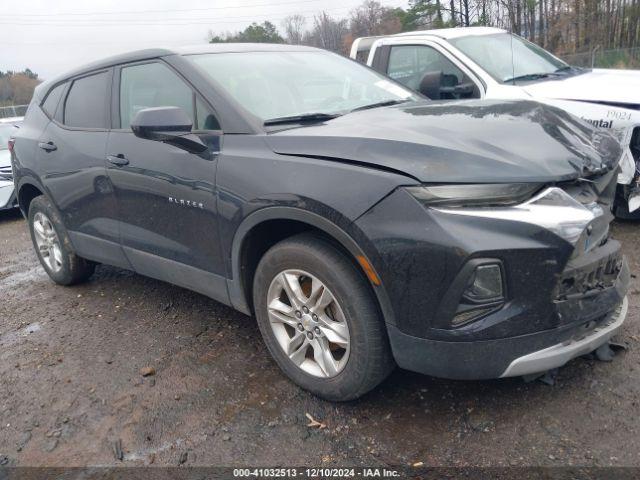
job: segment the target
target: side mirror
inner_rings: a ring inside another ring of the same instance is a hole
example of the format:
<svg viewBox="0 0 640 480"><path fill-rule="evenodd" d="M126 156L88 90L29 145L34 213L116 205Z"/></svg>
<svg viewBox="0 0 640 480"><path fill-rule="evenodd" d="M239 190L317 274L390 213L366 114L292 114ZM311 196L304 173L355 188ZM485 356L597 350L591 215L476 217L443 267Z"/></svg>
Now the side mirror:
<svg viewBox="0 0 640 480"><path fill-rule="evenodd" d="M441 90L443 83L443 71L434 71L432 72L428 72L424 74L420 82L418 89L419 92L427 97L432 100L441 100Z"/></svg>
<svg viewBox="0 0 640 480"><path fill-rule="evenodd" d="M419 92L424 95L433 100L448 99L455 99L468 98L474 94L475 88L473 83L466 83L458 84L458 78L454 75L450 74L446 75L441 71L427 72L423 76L419 86Z"/></svg>
<svg viewBox="0 0 640 480"><path fill-rule="evenodd" d="M156 107L143 109L137 112L131 123L131 127L133 132L137 137L149 140L158 141L170 144L194 154L202 154L208 150L207 144L206 146L199 137L191 133L192 127L192 122L190 118L182 108L176 107Z"/></svg>

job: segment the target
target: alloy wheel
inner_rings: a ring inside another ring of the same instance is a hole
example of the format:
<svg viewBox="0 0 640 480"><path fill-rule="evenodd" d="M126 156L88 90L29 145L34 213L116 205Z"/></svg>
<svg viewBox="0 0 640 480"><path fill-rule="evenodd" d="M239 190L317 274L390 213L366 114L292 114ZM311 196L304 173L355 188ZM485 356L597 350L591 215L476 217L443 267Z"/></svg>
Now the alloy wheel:
<svg viewBox="0 0 640 480"><path fill-rule="evenodd" d="M267 295L267 308L271 328L279 345L292 362L305 372L316 377L329 378L338 375L344 368L348 360L350 348L350 333L343 311L333 294L318 278L302 270L286 270L275 276L270 285Z"/></svg>
<svg viewBox="0 0 640 480"><path fill-rule="evenodd" d="M35 241L39 252L43 261L53 272L57 272L61 270L63 261L62 252L58 236L49 218L43 212L37 212L34 217L33 226Z"/></svg>

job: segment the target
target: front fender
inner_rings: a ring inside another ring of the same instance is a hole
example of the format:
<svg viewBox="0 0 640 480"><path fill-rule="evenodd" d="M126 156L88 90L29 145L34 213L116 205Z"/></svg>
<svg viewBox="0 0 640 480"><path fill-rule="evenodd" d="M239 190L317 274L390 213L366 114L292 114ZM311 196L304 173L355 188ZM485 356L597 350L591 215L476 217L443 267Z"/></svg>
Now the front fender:
<svg viewBox="0 0 640 480"><path fill-rule="evenodd" d="M233 239L231 251L231 260L232 276L227 281L229 295L232 305L237 309L248 315L252 314L249 302L245 295L246 289L242 283L241 266L241 255L243 243L252 229L265 222L272 220L291 220L307 224L322 231L335 240L352 255L354 259L362 256L372 265L365 251L353 237L351 233L340 227L328 219L316 213L293 207L279 206L270 206L254 212L244 219L236 231ZM371 285L376 296L386 323L396 323L393 312L384 285Z"/></svg>

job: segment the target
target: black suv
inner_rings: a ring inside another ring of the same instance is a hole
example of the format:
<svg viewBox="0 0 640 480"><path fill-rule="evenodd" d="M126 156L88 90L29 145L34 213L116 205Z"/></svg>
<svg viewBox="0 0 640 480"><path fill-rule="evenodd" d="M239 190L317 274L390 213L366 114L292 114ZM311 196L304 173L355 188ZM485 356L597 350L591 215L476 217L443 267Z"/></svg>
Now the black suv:
<svg viewBox="0 0 640 480"><path fill-rule="evenodd" d="M283 371L300 386L333 401L357 398L381 382L395 365L436 376L471 379L526 375L556 367L603 344L619 329L626 316L629 273L618 243L609 237L610 210L621 151L614 139L562 111L531 102L429 102L370 69L338 55L307 47L225 44L178 51L147 50L111 58L77 70L39 86L13 146L12 160L20 207L29 221L34 245L44 268L55 283L70 285L87 279L100 262L187 287L256 317L267 347Z"/></svg>

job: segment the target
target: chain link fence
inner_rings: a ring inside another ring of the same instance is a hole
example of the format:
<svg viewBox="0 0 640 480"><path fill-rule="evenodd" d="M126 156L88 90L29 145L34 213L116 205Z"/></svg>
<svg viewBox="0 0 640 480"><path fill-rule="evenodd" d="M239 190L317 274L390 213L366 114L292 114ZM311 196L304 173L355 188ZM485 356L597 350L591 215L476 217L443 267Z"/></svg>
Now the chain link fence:
<svg viewBox="0 0 640 480"><path fill-rule="evenodd" d="M10 106L0 107L0 119L5 118L18 117L22 117L25 115L28 105L16 105Z"/></svg>
<svg viewBox="0 0 640 480"><path fill-rule="evenodd" d="M605 50L596 49L589 52L585 52L573 54L560 55L561 58L571 65L590 68L638 69L640 69L640 47L632 48Z"/></svg>

